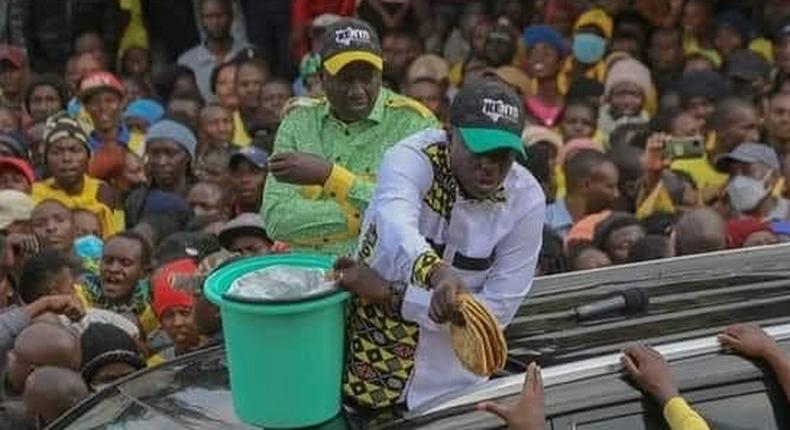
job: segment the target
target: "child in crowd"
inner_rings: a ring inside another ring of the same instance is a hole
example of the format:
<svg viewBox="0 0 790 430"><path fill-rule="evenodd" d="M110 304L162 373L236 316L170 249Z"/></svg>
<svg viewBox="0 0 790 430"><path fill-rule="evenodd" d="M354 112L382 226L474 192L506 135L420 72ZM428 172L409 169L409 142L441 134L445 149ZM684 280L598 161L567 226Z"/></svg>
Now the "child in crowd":
<svg viewBox="0 0 790 430"><path fill-rule="evenodd" d="M105 385L134 372L146 367L146 363L136 341L122 330L111 324L101 323L93 323L85 330L80 338L81 352L81 362L80 371L85 383L92 391L98 391Z"/></svg>
<svg viewBox="0 0 790 430"><path fill-rule="evenodd" d="M583 99L576 99L568 101L566 105L559 123L559 129L566 143L567 142L574 139L583 138L592 138L595 134L597 126L598 110L595 106Z"/></svg>
<svg viewBox="0 0 790 430"><path fill-rule="evenodd" d="M648 113L648 105L655 109L655 93L649 69L640 62L630 58L624 58L616 61L608 72L605 85L605 103L599 113L598 128L606 137L620 124L635 122L647 122L650 117Z"/></svg>
<svg viewBox="0 0 790 430"><path fill-rule="evenodd" d="M82 209L75 209L73 212L74 227L75 235L78 238L91 235L99 238L103 237L102 225L98 217L95 213Z"/></svg>
<svg viewBox="0 0 790 430"><path fill-rule="evenodd" d="M105 244L99 267L98 275L90 273L82 276L77 287L77 293L86 308L100 308L120 314L138 326L145 336L151 333L159 326L150 304L150 292L146 277L150 269L151 259L151 251L147 240L137 232L125 231L110 238Z"/></svg>
<svg viewBox="0 0 790 430"><path fill-rule="evenodd" d="M74 227L74 219L73 212L61 202L56 200L44 200L37 204L31 214L31 226L34 234L43 249L49 249L64 253L71 253L73 242L75 236Z"/></svg>
<svg viewBox="0 0 790 430"><path fill-rule="evenodd" d="M593 246L583 246L577 250L572 254L570 259L571 270L587 270L611 266L613 264L606 253Z"/></svg>

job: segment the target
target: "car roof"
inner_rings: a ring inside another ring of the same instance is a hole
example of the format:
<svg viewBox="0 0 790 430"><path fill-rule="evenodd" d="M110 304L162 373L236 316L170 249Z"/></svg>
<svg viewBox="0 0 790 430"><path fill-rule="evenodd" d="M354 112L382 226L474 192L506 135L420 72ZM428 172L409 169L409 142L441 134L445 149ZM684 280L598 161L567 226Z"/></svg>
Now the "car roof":
<svg viewBox="0 0 790 430"><path fill-rule="evenodd" d="M184 356L160 366L126 378L82 403L62 417L49 428L86 429L99 428L125 417L136 424L124 428L169 428L210 429L221 427L229 429L254 429L237 419L233 409L224 351L220 346ZM643 395L622 376L618 353L580 361L542 368L546 397L547 418L618 403L639 400ZM428 429L445 430L496 428L503 424L492 415L475 411L475 405L483 400L513 401L520 393L524 375L520 374L494 380L433 402L381 427L388 429ZM762 372L754 363L734 355L723 353L714 336L655 346L669 361L681 392L763 377ZM766 328L785 351L790 352L790 323ZM346 428L331 422L317 429Z"/></svg>
<svg viewBox="0 0 790 430"><path fill-rule="evenodd" d="M544 366L574 361L617 351L637 341L664 343L702 336L716 332L730 324L740 322L756 322L762 324L776 324L790 321L790 243L775 246L738 250L648 262L538 278L524 303L520 306L506 332L509 349L509 363L511 371L523 371L529 362L535 361ZM591 321L577 321L573 312L575 307L605 299L618 292L638 287L648 295L649 303L645 313Z"/></svg>
<svg viewBox="0 0 790 430"><path fill-rule="evenodd" d="M521 306L506 333L510 350L507 375L521 373L529 361L537 361L547 370L555 366L579 364L586 360L615 355L623 347L642 340L653 344L676 343L712 335L730 323L756 321L763 325L790 323L790 244L678 258L537 278L527 299ZM136 413L167 426L199 429L223 426L229 429L252 428L241 423L233 412L223 348L212 348L183 356L160 367L144 370L121 380L77 406L53 424L53 428L92 428L90 418L99 423L114 414ZM619 290L636 286L642 288L651 296L647 314L581 324L571 317L573 307L603 298ZM453 412L456 405L445 405L442 411L423 411L427 415ZM70 427L68 423L81 423L79 427ZM506 394L494 392L493 397Z"/></svg>

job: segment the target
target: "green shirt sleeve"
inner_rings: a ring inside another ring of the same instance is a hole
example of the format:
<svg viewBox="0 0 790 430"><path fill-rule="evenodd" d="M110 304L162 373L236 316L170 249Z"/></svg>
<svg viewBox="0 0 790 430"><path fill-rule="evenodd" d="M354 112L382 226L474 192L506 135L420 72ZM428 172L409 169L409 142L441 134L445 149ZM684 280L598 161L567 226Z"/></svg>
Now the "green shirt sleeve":
<svg viewBox="0 0 790 430"><path fill-rule="evenodd" d="M303 187L277 181L273 176L269 176L264 191L264 217L268 234L274 239L289 242L300 239L321 237L329 233L344 231L346 227L345 219L339 214L337 205L333 200L324 198L314 199L308 199L302 192ZM274 153L283 152L297 151L297 135L302 139L309 138L302 133L306 130L298 125L305 119L300 115L289 115L284 119L278 131L274 146Z"/></svg>

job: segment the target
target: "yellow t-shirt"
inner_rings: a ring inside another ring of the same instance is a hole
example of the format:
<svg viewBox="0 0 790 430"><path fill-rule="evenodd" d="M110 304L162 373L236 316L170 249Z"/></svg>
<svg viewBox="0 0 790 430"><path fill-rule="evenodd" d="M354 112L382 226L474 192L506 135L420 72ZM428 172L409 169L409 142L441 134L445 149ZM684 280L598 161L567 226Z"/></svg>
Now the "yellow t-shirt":
<svg viewBox="0 0 790 430"><path fill-rule="evenodd" d="M238 110L233 113L233 121L234 131L232 140L232 144L237 147L245 147L249 146L252 142L252 138L247 132L242 119L239 111Z"/></svg>
<svg viewBox="0 0 790 430"><path fill-rule="evenodd" d="M36 205L45 200L56 200L71 209L82 209L95 214L98 218L102 226L103 239L105 239L115 234L123 229L123 225L116 224L116 218L111 209L106 205L98 200L98 193L101 182L97 179L85 175L83 188L81 193L76 195L71 195L56 187L53 178L48 179L34 183L32 189L32 197Z"/></svg>

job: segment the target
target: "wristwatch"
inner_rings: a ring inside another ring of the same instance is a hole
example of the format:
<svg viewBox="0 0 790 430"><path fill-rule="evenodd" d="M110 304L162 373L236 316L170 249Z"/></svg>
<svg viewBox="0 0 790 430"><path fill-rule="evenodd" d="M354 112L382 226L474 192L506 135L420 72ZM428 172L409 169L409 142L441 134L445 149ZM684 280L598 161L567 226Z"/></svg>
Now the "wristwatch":
<svg viewBox="0 0 790 430"><path fill-rule="evenodd" d="M396 315L400 315L401 309L405 294L406 290L408 286L406 283L397 281L390 283L389 287L390 291L390 297L389 304L391 312Z"/></svg>

